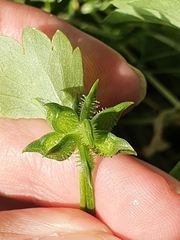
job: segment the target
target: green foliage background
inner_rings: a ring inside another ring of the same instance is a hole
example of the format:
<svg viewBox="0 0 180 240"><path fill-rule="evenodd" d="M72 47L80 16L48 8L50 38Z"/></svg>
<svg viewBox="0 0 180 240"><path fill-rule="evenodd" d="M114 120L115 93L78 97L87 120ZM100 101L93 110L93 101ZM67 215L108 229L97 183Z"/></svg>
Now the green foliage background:
<svg viewBox="0 0 180 240"><path fill-rule="evenodd" d="M168 172L180 159L180 99L180 70L179 66L180 60L180 2L173 0L153 1L143 0L118 0L114 1L102 0L43 0L39 1L33 0L15 0L18 2L37 7L54 14L87 33L97 38L111 47L123 55L129 63L140 69L145 75L148 82L148 86L147 95L143 102L130 113L120 120L114 131L117 135L126 139L134 148L138 152L138 157Z"/></svg>

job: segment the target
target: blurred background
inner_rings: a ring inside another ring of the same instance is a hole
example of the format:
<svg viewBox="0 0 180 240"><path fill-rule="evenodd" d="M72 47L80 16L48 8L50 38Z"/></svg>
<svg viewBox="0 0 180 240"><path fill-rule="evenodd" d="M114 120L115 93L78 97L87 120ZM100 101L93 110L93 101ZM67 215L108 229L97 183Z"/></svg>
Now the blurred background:
<svg viewBox="0 0 180 240"><path fill-rule="evenodd" d="M16 0L16 2L33 6L44 10L58 16L72 25L102 41L117 51L125 57L128 62L143 72L147 80L148 84L147 95L143 102L131 112L122 118L114 129L114 133L120 137L125 138L134 148L138 152L138 157L154 165L167 172L169 172L172 168L180 159L180 66L180 9L180 3L173 0L170 4L165 0L158 3L154 0L150 1L136 0L132 1L128 0L118 0L114 1L104 0L40 0Z"/></svg>

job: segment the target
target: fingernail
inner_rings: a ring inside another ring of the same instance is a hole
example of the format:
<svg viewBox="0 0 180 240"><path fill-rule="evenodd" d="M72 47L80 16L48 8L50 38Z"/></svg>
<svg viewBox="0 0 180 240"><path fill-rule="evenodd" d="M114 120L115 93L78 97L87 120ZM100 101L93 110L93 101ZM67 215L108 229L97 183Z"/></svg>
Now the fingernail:
<svg viewBox="0 0 180 240"><path fill-rule="evenodd" d="M106 233L96 233L98 232L94 233L90 233L86 232L88 233L81 233L69 234L65 234L57 236L50 236L39 238L35 238L32 240L63 240L61 239L66 240L72 240L76 239L81 240L85 240L83 239L90 240L119 240L121 239L114 236L110 235Z"/></svg>
<svg viewBox="0 0 180 240"><path fill-rule="evenodd" d="M138 102L135 104L137 105L141 102L142 102L146 95L147 85L146 79L145 78L142 72L133 66L129 64L129 67L135 71L135 72L138 76L140 83L140 93Z"/></svg>

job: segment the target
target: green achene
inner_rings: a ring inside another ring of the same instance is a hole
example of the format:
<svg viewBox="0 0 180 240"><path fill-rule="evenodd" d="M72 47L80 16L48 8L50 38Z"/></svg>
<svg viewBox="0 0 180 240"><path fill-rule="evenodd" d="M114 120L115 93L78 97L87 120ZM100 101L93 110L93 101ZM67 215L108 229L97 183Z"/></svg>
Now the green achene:
<svg viewBox="0 0 180 240"><path fill-rule="evenodd" d="M25 152L37 152L48 158L62 161L67 159L77 150L79 154L79 158L80 164L79 163L80 187L80 208L92 214L94 214L95 209L92 176L92 171L95 165L94 159L94 155L104 156L102 157L112 156L118 153L124 153L136 155L136 153L127 141L114 135L110 131L117 123L122 112L130 106L133 102L124 102L117 105L98 112L97 109L96 93L99 81L97 80L93 85L88 95L81 98L79 105L79 110L76 111L70 107L62 106L57 103L48 102L42 99L37 99L42 104L46 111L46 119L48 124L54 131L43 136L39 139L32 142L22 151Z"/></svg>

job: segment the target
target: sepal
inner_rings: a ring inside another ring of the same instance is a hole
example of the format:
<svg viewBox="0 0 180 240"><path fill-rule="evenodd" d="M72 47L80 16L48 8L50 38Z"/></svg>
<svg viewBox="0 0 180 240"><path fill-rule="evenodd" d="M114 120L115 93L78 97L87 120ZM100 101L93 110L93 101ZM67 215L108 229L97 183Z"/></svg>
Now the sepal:
<svg viewBox="0 0 180 240"><path fill-rule="evenodd" d="M68 134L62 138L59 143L52 148L47 152L45 156L48 158L55 159L59 161L62 161L68 159L76 149L79 143L79 138L78 134Z"/></svg>
<svg viewBox="0 0 180 240"><path fill-rule="evenodd" d="M92 121L93 124L95 124L97 129L100 130L111 130L117 123L120 117L124 110L128 108L129 106L133 104L133 102L123 102L113 107L107 108L101 111L94 116L91 121Z"/></svg>
<svg viewBox="0 0 180 240"><path fill-rule="evenodd" d="M91 147L95 146L94 145L94 136L95 130L92 124L91 125L91 121L87 119L84 119L81 124L82 128L81 126L81 139L84 145Z"/></svg>
<svg viewBox="0 0 180 240"><path fill-rule="evenodd" d="M121 138L116 137L115 135L110 132L106 131L101 131L100 130L99 135L95 143L95 147L94 150L98 155L106 157L116 155L114 154L121 153L125 153L134 155L138 155L136 153L130 144L125 140Z"/></svg>
<svg viewBox="0 0 180 240"><path fill-rule="evenodd" d="M38 99L39 102L41 102L46 110L47 114L46 118L49 126L55 131L64 133L65 134L71 132L76 131L79 124L79 121L77 113L72 109L68 107L59 105L60 104L54 103L49 103L51 102L46 103L43 101Z"/></svg>
<svg viewBox="0 0 180 240"><path fill-rule="evenodd" d="M91 119L94 114L94 112L96 108L96 93L99 81L100 80L96 80L96 81L91 88L88 95L85 98L81 103L80 116L80 121L83 121L85 119Z"/></svg>
<svg viewBox="0 0 180 240"><path fill-rule="evenodd" d="M23 152L37 152L43 155L44 157L49 151L49 150L59 143L64 136L64 134L59 133L55 132L51 132L32 142L23 149Z"/></svg>

